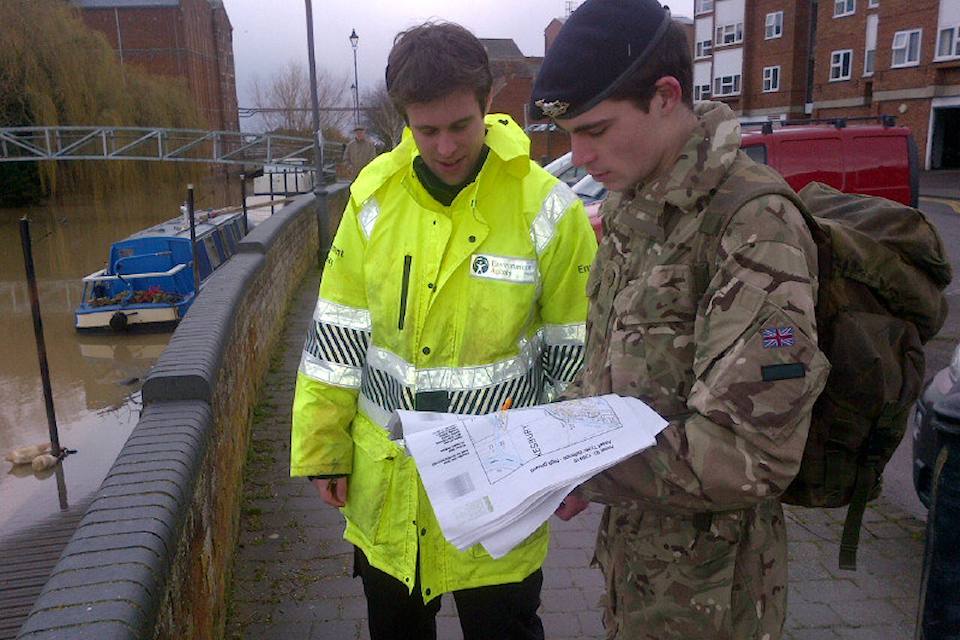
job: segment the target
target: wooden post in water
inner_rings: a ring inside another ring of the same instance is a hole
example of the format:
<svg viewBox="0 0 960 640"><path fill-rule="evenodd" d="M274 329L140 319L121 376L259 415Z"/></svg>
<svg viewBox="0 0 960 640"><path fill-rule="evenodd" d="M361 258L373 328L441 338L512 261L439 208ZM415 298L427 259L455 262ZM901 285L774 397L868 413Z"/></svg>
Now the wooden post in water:
<svg viewBox="0 0 960 640"><path fill-rule="evenodd" d="M29 222L25 215L20 220L21 241L29 290L42 384L45 402L51 448L51 453L58 456L61 451L52 395L52 391L45 347L45 343L40 310L38 291L33 261Z"/></svg>
<svg viewBox="0 0 960 640"><path fill-rule="evenodd" d="M199 288L200 278L199 265L197 255L195 221L194 198L194 188L193 184L188 184L187 204L190 230L191 246L193 266L195 293L195 298L199 293Z"/></svg>

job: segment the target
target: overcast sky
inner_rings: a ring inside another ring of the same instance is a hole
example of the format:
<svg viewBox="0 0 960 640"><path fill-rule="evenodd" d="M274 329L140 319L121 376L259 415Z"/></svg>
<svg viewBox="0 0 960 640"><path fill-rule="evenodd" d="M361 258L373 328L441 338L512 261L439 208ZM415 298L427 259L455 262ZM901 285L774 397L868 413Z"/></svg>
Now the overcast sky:
<svg viewBox="0 0 960 640"><path fill-rule="evenodd" d="M542 56L544 45L543 31L553 18L565 16L566 0L312 0L317 66L347 79L349 87L353 82L353 51L348 38L353 28L359 37L357 56L359 84L361 94L383 78L387 55L397 32L435 17L460 23L481 38L512 38L525 56ZM305 2L301 0L223 0L233 28L233 42L239 103L241 107L253 106L250 97L252 80L256 75L265 80L291 60L307 61ZM692 17L692 0L667 1L675 16Z"/></svg>

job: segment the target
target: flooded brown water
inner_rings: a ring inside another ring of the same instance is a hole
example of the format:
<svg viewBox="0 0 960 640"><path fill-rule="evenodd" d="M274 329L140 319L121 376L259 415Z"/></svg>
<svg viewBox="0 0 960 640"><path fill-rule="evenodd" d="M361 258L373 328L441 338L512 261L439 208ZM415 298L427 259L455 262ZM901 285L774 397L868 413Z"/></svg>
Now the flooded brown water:
<svg viewBox="0 0 960 640"><path fill-rule="evenodd" d="M169 339L169 334L132 334L92 335L75 333L73 313L82 296L82 278L104 266L110 244L140 229L174 217L186 196L186 185L168 185L98 200L78 200L25 209L0 210L0 390L0 538L21 533L59 512L90 501L139 418L141 385ZM34 260L60 445L77 452L66 457L61 471L34 472L30 466L14 466L2 458L13 448L50 441L18 222L24 214L30 220ZM197 208L228 204L226 195L213 195L214 186L222 191L222 185L197 186Z"/></svg>

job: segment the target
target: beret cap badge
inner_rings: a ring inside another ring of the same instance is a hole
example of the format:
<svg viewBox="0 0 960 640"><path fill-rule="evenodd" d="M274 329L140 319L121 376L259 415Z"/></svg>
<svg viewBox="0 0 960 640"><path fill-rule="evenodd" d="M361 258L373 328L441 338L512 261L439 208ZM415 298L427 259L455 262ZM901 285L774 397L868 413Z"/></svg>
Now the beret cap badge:
<svg viewBox="0 0 960 640"><path fill-rule="evenodd" d="M564 114L570 108L570 103L558 100L550 101L539 99L535 103L547 117L556 118Z"/></svg>

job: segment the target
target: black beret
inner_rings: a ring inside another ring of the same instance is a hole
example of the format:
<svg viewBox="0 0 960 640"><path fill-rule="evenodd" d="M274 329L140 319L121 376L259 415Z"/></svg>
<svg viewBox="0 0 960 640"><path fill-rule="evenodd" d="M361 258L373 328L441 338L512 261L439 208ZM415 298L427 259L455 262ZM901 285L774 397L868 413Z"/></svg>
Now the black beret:
<svg viewBox="0 0 960 640"><path fill-rule="evenodd" d="M568 18L545 56L531 92L530 114L533 119L574 117L592 108L612 94L644 61L661 39L671 20L669 11L654 0L587 0Z"/></svg>

